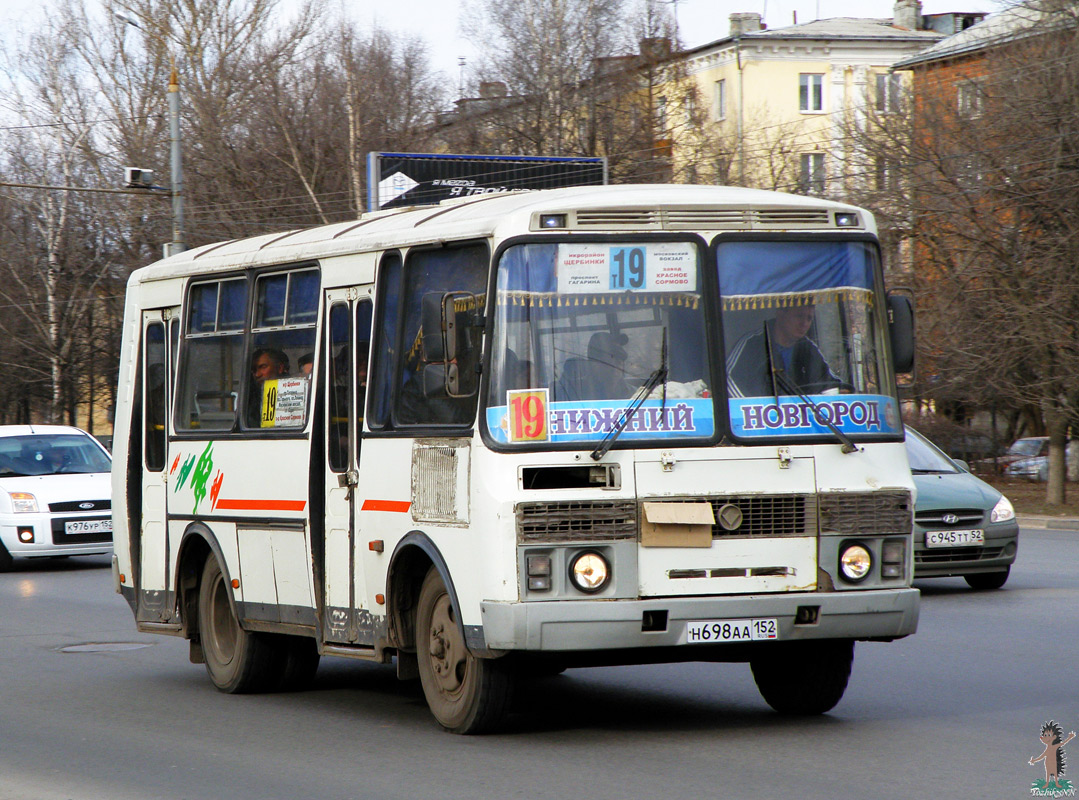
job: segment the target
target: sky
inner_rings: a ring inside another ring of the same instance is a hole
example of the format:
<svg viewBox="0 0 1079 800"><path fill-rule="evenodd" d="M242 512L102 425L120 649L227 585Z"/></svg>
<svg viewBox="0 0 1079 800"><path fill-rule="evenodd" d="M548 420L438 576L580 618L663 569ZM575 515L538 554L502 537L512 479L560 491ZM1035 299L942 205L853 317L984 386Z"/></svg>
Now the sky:
<svg viewBox="0 0 1079 800"><path fill-rule="evenodd" d="M728 15L735 12L760 12L769 28L786 27L793 24L794 14L800 24L818 18L849 16L872 17L891 17L893 10L893 0L674 0L680 36L685 46L694 47L725 37L729 29ZM459 58L465 58L467 64L475 61L480 50L460 36L458 18L470 0L337 0L348 15L362 23L376 23L393 32L416 34L429 43L432 66L442 71L450 81L457 83L460 79ZM6 38L16 27L43 18L49 0L0 0L0 39ZM1001 0L923 0L923 13L997 11L1003 7ZM285 12L295 0L281 0Z"/></svg>

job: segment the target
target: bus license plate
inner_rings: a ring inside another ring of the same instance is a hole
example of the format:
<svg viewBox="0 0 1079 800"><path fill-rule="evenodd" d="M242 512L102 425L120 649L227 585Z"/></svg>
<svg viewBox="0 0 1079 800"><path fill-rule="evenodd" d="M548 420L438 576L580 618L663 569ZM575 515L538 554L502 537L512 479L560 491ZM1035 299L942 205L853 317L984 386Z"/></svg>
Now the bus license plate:
<svg viewBox="0 0 1079 800"><path fill-rule="evenodd" d="M969 530L927 531L926 536L926 547L959 547L985 545L984 530L979 529Z"/></svg>
<svg viewBox="0 0 1079 800"><path fill-rule="evenodd" d="M66 534L80 534L106 532L112 532L112 519L105 519L103 520L78 520L66 521L64 529Z"/></svg>
<svg viewBox="0 0 1079 800"><path fill-rule="evenodd" d="M776 618L758 618L756 619L710 620L688 621L686 627L686 640L687 644L706 643L723 643L778 639L778 627Z"/></svg>

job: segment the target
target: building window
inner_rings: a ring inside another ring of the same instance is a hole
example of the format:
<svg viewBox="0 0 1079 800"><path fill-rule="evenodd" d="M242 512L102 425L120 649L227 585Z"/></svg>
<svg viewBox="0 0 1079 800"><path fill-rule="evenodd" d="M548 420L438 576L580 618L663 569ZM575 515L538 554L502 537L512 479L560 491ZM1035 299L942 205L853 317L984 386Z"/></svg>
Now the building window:
<svg viewBox="0 0 1079 800"><path fill-rule="evenodd" d="M820 112L824 110L823 101L823 74L800 74L799 104L801 112Z"/></svg>
<svg viewBox="0 0 1079 800"><path fill-rule="evenodd" d="M817 195L824 195L825 186L824 153L806 153L801 155L799 189L802 194Z"/></svg>
<svg viewBox="0 0 1079 800"><path fill-rule="evenodd" d="M657 134L661 134L666 131L668 127L667 100L666 96L660 96L656 98L656 114Z"/></svg>
<svg viewBox="0 0 1079 800"><path fill-rule="evenodd" d="M899 171L899 164L895 159L884 157L879 157L875 159L875 187L877 191L885 192L890 191L896 191L900 188Z"/></svg>
<svg viewBox="0 0 1079 800"><path fill-rule="evenodd" d="M718 122L726 119L726 105L727 101L726 90L726 80L719 80L714 82L714 96L715 118Z"/></svg>
<svg viewBox="0 0 1079 800"><path fill-rule="evenodd" d="M896 113L899 109L901 82L900 75L893 73L876 74L876 91L875 106L877 111L881 113Z"/></svg>
<svg viewBox="0 0 1079 800"><path fill-rule="evenodd" d="M957 84L958 113L965 118L976 118L982 116L983 106L983 92L980 83L973 81L964 81Z"/></svg>

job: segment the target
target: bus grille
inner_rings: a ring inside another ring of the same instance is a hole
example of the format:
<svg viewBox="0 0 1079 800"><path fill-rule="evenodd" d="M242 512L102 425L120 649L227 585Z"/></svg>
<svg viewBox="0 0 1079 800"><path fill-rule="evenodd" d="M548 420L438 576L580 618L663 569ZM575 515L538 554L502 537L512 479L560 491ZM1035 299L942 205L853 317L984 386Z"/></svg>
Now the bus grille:
<svg viewBox="0 0 1079 800"><path fill-rule="evenodd" d="M523 543L553 542L604 541L637 538L637 512L636 503L632 501L578 501L574 502L543 502L519 504L516 509L516 519L518 540Z"/></svg>
<svg viewBox="0 0 1079 800"><path fill-rule="evenodd" d="M868 493L823 493L819 495L820 530L827 532L874 535L909 534L912 529L912 504L909 492L872 492Z"/></svg>
<svg viewBox="0 0 1079 800"><path fill-rule="evenodd" d="M725 496L709 498L716 521L712 528L712 538L763 537L767 538L816 536L816 504L814 496L798 495L763 496L750 495L745 496ZM742 523L731 531L720 524L721 512L728 505L735 505L742 514Z"/></svg>

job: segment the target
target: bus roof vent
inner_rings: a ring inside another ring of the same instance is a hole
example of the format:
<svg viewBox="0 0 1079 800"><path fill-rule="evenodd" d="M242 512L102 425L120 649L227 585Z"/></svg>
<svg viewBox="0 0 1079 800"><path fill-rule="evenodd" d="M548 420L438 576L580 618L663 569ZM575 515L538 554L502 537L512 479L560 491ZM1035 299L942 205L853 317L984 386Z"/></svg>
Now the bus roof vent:
<svg viewBox="0 0 1079 800"><path fill-rule="evenodd" d="M758 229L777 229L833 227L828 210L824 209L761 209L754 212L755 223L754 227Z"/></svg>
<svg viewBox="0 0 1079 800"><path fill-rule="evenodd" d="M746 227L750 222L749 214L743 209L718 209L712 208L692 209L680 208L668 210L665 216L665 228L670 230L721 229L741 229Z"/></svg>
<svg viewBox="0 0 1079 800"><path fill-rule="evenodd" d="M829 210L788 208L763 209L741 208L695 208L641 209L587 209L577 210L569 227L578 230L777 230L834 228Z"/></svg>
<svg viewBox="0 0 1079 800"><path fill-rule="evenodd" d="M575 215L576 220L575 229L597 229L612 230L631 229L635 230L646 229L663 229L662 218L659 209L605 209L601 210L578 210Z"/></svg>

